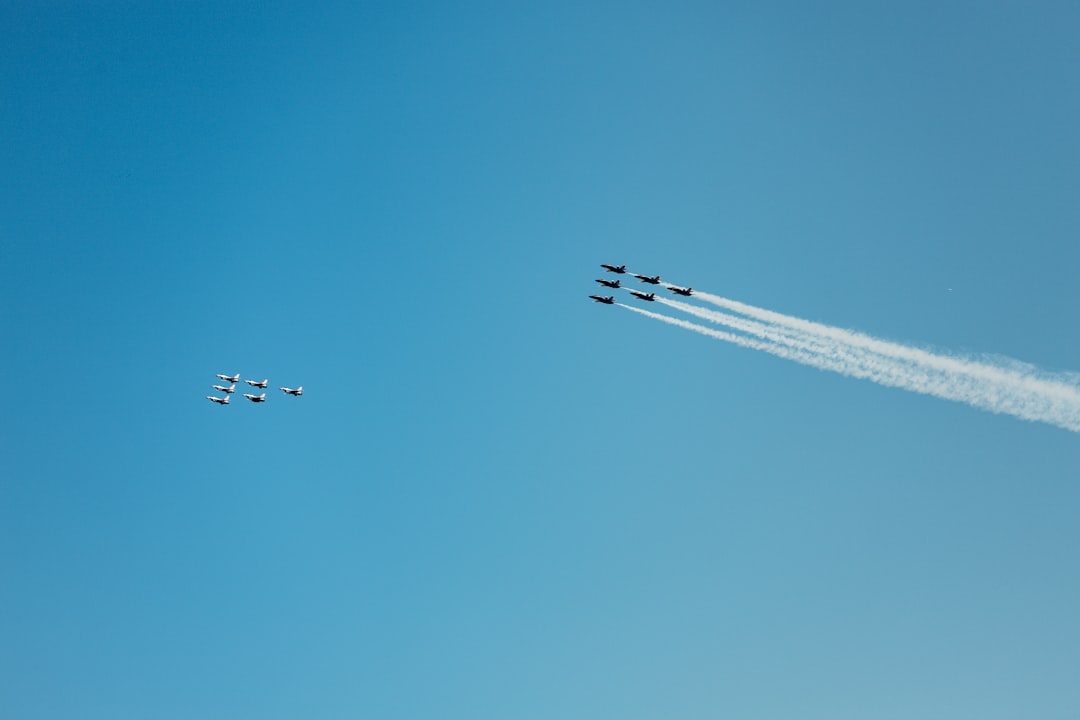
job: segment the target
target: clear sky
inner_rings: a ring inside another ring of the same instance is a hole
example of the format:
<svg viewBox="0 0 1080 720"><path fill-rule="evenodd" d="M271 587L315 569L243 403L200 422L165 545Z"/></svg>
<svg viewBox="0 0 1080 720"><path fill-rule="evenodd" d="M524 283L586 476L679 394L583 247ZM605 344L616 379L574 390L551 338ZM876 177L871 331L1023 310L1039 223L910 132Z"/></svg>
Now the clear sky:
<svg viewBox="0 0 1080 720"><path fill-rule="evenodd" d="M445 718L1074 719L1080 711L1080 435L823 372L587 301L602 263L616 263L763 307L945 351L1006 354L1051 370L1080 371L1080 43L1080 10L1069 2L721 2L71 3L8 1L0 7L0 718L27 719ZM271 380L266 404L207 402L217 372ZM303 384L302 399L275 389Z"/></svg>

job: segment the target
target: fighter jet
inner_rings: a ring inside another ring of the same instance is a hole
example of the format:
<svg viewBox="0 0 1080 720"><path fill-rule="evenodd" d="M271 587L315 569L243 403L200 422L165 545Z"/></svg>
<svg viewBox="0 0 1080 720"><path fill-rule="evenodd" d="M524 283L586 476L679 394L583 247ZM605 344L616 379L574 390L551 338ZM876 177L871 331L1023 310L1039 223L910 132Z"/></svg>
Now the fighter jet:
<svg viewBox="0 0 1080 720"><path fill-rule="evenodd" d="M278 388L282 391L288 394L295 396L301 396L303 392L302 386L297 387L299 388L293 389L285 387Z"/></svg>
<svg viewBox="0 0 1080 720"><path fill-rule="evenodd" d="M239 373L233 376L229 376L221 374L216 374L215 376L224 381L235 383L239 382L240 378Z"/></svg>
<svg viewBox="0 0 1080 720"><path fill-rule="evenodd" d="M688 297L692 295L692 289L688 287L686 288L681 288L674 286L670 286L669 288L673 293L684 296Z"/></svg>
<svg viewBox="0 0 1080 720"><path fill-rule="evenodd" d="M243 398L244 397L256 403L265 402L266 393L265 392L257 396L252 394L243 394Z"/></svg>
<svg viewBox="0 0 1080 720"><path fill-rule="evenodd" d="M213 385L212 387L213 389L223 393L230 394L234 393L236 384L234 383L229 386Z"/></svg>
<svg viewBox="0 0 1080 720"><path fill-rule="evenodd" d="M655 301L655 293L644 293L632 290L631 289L631 294L640 299L646 301Z"/></svg>
<svg viewBox="0 0 1080 720"><path fill-rule="evenodd" d="M610 305L614 303L614 296L609 296L605 297L593 295L588 296L595 301L601 303Z"/></svg>
<svg viewBox="0 0 1080 720"><path fill-rule="evenodd" d="M259 388L264 389L268 386L268 380L264 379L262 382L245 379L244 382L251 386Z"/></svg>
<svg viewBox="0 0 1080 720"><path fill-rule="evenodd" d="M208 400L223 405L229 404L230 398L229 394L224 396L220 398L213 396L206 396Z"/></svg>
<svg viewBox="0 0 1080 720"><path fill-rule="evenodd" d="M643 282L650 284L659 285L661 281L661 277L659 275L651 277L637 274L632 274L637 278Z"/></svg>
<svg viewBox="0 0 1080 720"><path fill-rule="evenodd" d="M609 281L604 279L598 279L595 281L605 287L616 289L620 288L621 284L620 280Z"/></svg>
<svg viewBox="0 0 1080 720"><path fill-rule="evenodd" d="M626 273L626 266L624 265L617 266L606 264L601 264L601 267L605 269L606 271L615 273L622 274Z"/></svg>

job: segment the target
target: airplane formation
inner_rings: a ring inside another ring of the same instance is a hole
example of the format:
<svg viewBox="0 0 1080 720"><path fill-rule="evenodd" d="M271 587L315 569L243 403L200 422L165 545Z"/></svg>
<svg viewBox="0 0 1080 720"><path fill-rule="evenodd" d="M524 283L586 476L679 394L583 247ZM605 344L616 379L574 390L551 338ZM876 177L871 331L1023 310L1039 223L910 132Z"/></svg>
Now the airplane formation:
<svg viewBox="0 0 1080 720"><path fill-rule="evenodd" d="M626 265L620 265L600 264L606 272L618 274L629 274L646 284L657 285L665 284L669 290L678 295L688 297L693 294L690 287L685 288L663 283L660 275L650 276L627 272ZM652 302L656 299L655 292L642 292L635 290L628 290L633 296L643 301ZM610 280L600 278L595 281L605 288L618 289L622 287L620 279ZM588 297L597 302L610 305L615 303L614 296L591 295Z"/></svg>
<svg viewBox="0 0 1080 720"><path fill-rule="evenodd" d="M222 398L211 395L205 397L210 401L222 405L229 405L231 396L235 391L236 385L241 379L239 373L232 376L217 373L216 377L225 382L229 382L230 386L218 385L212 385L213 389L223 394ZM254 388L263 389L268 388L268 379L259 380L243 379L245 383ZM242 393L242 397L246 398L254 403L261 403L266 401L266 392L257 395L250 393ZM278 388L287 395L298 397L303 394L303 387L299 386L295 388L283 387Z"/></svg>

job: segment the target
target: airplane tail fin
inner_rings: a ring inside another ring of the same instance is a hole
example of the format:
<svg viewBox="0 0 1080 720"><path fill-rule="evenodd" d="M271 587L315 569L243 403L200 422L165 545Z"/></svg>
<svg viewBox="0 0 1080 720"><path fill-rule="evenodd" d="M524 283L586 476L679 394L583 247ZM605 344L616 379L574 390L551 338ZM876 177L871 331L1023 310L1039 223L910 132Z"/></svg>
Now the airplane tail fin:
<svg viewBox="0 0 1080 720"><path fill-rule="evenodd" d="M297 391L298 394L302 394L303 390L303 388L302 386L298 386Z"/></svg>
<svg viewBox="0 0 1080 720"><path fill-rule="evenodd" d="M223 404L229 404L230 400L230 396L226 395L223 400Z"/></svg>

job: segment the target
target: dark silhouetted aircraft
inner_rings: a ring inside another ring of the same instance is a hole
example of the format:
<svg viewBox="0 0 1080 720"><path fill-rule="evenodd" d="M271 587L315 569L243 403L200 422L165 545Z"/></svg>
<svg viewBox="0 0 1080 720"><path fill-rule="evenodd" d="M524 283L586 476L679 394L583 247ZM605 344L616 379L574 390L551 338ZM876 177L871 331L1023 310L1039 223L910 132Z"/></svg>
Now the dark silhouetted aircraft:
<svg viewBox="0 0 1080 720"><path fill-rule="evenodd" d="M253 402L259 403L260 402L265 402L266 393L265 392L257 396L252 394L243 394L243 397L247 398Z"/></svg>
<svg viewBox="0 0 1080 720"><path fill-rule="evenodd" d="M649 284L660 285L661 279L659 275L652 277L636 274L633 276L644 282Z"/></svg>
<svg viewBox="0 0 1080 720"><path fill-rule="evenodd" d="M632 290L631 289L631 294L636 297L642 300L649 301L655 301L655 293L644 293Z"/></svg>
<svg viewBox="0 0 1080 720"><path fill-rule="evenodd" d="M688 297L692 295L692 289L688 287L686 288L681 288L673 286L669 287L669 289L676 294Z"/></svg>
<svg viewBox="0 0 1080 720"><path fill-rule="evenodd" d="M605 297L594 295L590 295L589 297L597 302L605 304L614 304L614 296L609 296Z"/></svg>
<svg viewBox="0 0 1080 720"><path fill-rule="evenodd" d="M303 390L302 386L298 386L298 388L294 389L284 387L278 388L287 394L295 396L300 396L303 394Z"/></svg>
<svg viewBox="0 0 1080 720"><path fill-rule="evenodd" d="M601 264L601 267L610 272L622 274L626 273L626 266L624 265L617 266L606 264Z"/></svg>
<svg viewBox="0 0 1080 720"><path fill-rule="evenodd" d="M604 286L610 288L618 289L621 285L621 281L617 279L613 281L609 281L604 279L598 279L595 281Z"/></svg>

